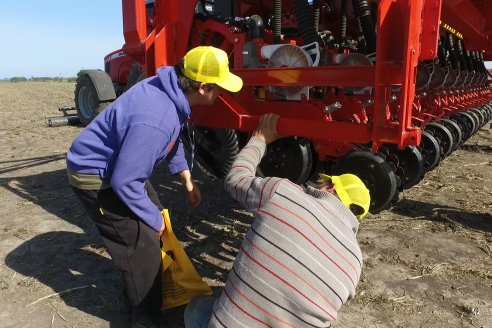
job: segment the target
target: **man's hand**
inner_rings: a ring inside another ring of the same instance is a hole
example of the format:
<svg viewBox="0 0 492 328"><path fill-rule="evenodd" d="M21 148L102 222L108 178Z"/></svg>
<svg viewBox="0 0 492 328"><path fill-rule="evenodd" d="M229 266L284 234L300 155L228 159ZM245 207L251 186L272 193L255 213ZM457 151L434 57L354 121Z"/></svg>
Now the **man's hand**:
<svg viewBox="0 0 492 328"><path fill-rule="evenodd" d="M157 236L160 238L161 237L163 232L165 228L165 222L163 214L162 217L162 225L159 231L157 232Z"/></svg>
<svg viewBox="0 0 492 328"><path fill-rule="evenodd" d="M279 116L272 113L261 115L258 126L254 132L253 131L253 135L264 140L266 144L268 144L280 138L276 131L276 127Z"/></svg>
<svg viewBox="0 0 492 328"><path fill-rule="evenodd" d="M197 184L192 180L191 174L189 170L186 170L182 172L181 171L180 175L182 179L182 184L188 206L191 208L195 208L199 206L201 202L201 193L199 189Z"/></svg>

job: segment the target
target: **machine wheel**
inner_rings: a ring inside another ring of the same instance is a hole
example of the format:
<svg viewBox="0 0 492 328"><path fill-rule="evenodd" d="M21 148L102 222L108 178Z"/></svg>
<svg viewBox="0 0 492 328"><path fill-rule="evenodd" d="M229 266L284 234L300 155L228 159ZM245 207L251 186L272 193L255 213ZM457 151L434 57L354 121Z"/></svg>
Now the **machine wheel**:
<svg viewBox="0 0 492 328"><path fill-rule="evenodd" d="M438 141L432 134L428 132L423 130L422 132L422 136L420 145L421 153L424 159L424 167L427 172L435 168L439 163L441 159L441 148Z"/></svg>
<svg viewBox="0 0 492 328"><path fill-rule="evenodd" d="M259 165L257 171L260 176L274 176L288 179L295 183L300 184L306 182L312 173L313 165L313 154L311 146L308 140L304 138L289 137L279 139L267 146L266 154Z"/></svg>
<svg viewBox="0 0 492 328"><path fill-rule="evenodd" d="M442 148L441 156L445 157L449 155L453 148L453 137L450 131L443 124L437 123L432 122L432 123L427 124L426 129L427 131L431 131L434 136L438 139L439 143Z"/></svg>
<svg viewBox="0 0 492 328"><path fill-rule="evenodd" d="M453 137L453 144L452 151L454 151L463 143L463 139L462 132L460 128L456 122L450 119L443 118L438 122L442 123L446 128L448 128L451 133Z"/></svg>
<svg viewBox="0 0 492 328"><path fill-rule="evenodd" d="M398 158L398 162L397 167L401 167L401 169L396 171L397 175L401 171L401 175L399 175L401 180L401 184L399 190L407 189L415 185L422 180L425 174L424 159L421 153L417 147L413 146L408 146L402 150L398 149L395 145L390 145L390 151Z"/></svg>
<svg viewBox="0 0 492 328"><path fill-rule="evenodd" d="M492 117L492 103L489 103L484 105L485 111L485 112L487 115L487 123Z"/></svg>
<svg viewBox="0 0 492 328"><path fill-rule="evenodd" d="M468 139L471 134L471 128L465 118L458 114L453 114L450 119L456 123L459 127L462 133L462 140L461 144L462 144Z"/></svg>
<svg viewBox="0 0 492 328"><path fill-rule="evenodd" d="M216 129L210 128L192 127L194 132L195 148L195 154L198 165L207 175L219 178L225 178L239 152L239 144L237 131L229 129ZM191 153L191 143L188 134L188 130L184 128L181 138L186 149Z"/></svg>
<svg viewBox="0 0 492 328"><path fill-rule="evenodd" d="M466 113L470 115L474 121L475 125L475 130L474 128L473 134L475 134L478 129L479 129L481 125L480 123L480 119L478 115L474 112L472 110L468 110Z"/></svg>
<svg viewBox="0 0 492 328"><path fill-rule="evenodd" d="M85 126L89 124L95 117L107 107L110 102L102 102L99 100L97 92L94 83L88 75L83 75L78 78L75 91L75 105L77 113L81 123Z"/></svg>
<svg viewBox="0 0 492 328"><path fill-rule="evenodd" d="M491 107L487 104L486 104L482 106L482 109L481 109L485 117L485 123L486 123L490 120L491 116Z"/></svg>
<svg viewBox="0 0 492 328"><path fill-rule="evenodd" d="M356 175L363 181L370 192L371 200L370 213L377 213L390 207L393 201L398 198L398 190L397 192L398 179L390 164L386 162L383 158L374 154L369 151L353 151L338 158L333 168L333 174L339 175L346 173L351 173Z"/></svg>
<svg viewBox="0 0 492 328"><path fill-rule="evenodd" d="M135 65L133 65L129 75L128 77L126 89L128 90L129 89L134 85L139 82L143 80L147 77L147 74L148 73L139 71L137 66Z"/></svg>
<svg viewBox="0 0 492 328"><path fill-rule="evenodd" d="M479 120L479 125L477 129L477 130L482 127L485 123L486 119L484 114L482 112L480 108L475 108L471 110L471 112L476 114Z"/></svg>
<svg viewBox="0 0 492 328"><path fill-rule="evenodd" d="M452 118L456 118L457 120L465 123L467 128L467 133L464 140L465 141L470 138L473 134L475 130L475 121L471 115L467 113L463 112L461 112L452 116Z"/></svg>

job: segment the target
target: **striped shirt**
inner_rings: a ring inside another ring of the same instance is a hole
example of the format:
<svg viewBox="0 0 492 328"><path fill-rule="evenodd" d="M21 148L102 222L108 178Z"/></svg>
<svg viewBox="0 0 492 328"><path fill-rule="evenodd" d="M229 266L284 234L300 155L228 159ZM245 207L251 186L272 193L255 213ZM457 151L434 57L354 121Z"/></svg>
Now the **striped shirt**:
<svg viewBox="0 0 492 328"><path fill-rule="evenodd" d="M216 301L208 327L330 327L337 317L337 312L343 303L355 296L355 289L361 275L362 255L356 239L358 222L354 215L332 194L310 187L306 190L286 179L272 177L262 178L255 176L256 169L264 154L266 146L263 140L253 137L241 151L225 181L226 190L254 214L255 219L244 239L220 298Z"/></svg>

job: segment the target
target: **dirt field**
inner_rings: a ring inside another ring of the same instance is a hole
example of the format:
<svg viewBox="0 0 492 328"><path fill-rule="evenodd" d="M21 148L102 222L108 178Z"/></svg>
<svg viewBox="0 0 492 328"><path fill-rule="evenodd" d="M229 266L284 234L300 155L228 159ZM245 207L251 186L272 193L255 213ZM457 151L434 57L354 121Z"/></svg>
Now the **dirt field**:
<svg viewBox="0 0 492 328"><path fill-rule="evenodd" d="M64 158L71 141L80 131L80 127L46 127L45 117L59 115L58 107L72 106L74 85L65 83L0 83L0 111L2 122L0 129L0 327L125 327L128 321L121 295L121 282L93 226L72 194L66 180ZM420 183L401 195L401 201L393 208L363 221L358 237L365 257L363 273L356 298L342 308L336 327L492 327L492 130L489 123L463 146L446 159ZM223 191L222 181L213 181L196 170L195 175L201 185L204 201L200 208L192 212L183 207L183 197L178 183L161 168L152 180L164 204L171 209L175 229L202 274L211 285L221 285L225 280L242 237L253 218Z"/></svg>

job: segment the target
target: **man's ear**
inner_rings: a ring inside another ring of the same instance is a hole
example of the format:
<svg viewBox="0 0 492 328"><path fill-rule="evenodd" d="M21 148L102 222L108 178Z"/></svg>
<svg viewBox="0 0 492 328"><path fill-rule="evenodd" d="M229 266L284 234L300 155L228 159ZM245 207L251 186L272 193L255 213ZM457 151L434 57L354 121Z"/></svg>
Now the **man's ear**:
<svg viewBox="0 0 492 328"><path fill-rule="evenodd" d="M197 91L198 91L200 95L205 95L203 94L207 93L208 89L207 88L207 84L205 83L200 83L200 84Z"/></svg>

